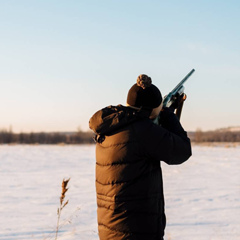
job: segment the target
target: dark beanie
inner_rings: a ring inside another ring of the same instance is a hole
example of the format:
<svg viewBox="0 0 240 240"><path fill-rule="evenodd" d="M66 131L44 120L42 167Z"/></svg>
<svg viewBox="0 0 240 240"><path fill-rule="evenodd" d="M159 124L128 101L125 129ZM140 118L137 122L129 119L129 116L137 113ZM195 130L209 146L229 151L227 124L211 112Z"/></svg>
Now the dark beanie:
<svg viewBox="0 0 240 240"><path fill-rule="evenodd" d="M156 86L152 84L152 82L151 78L144 74L140 74L137 79L137 83L133 85L130 89L128 93L127 100L127 104L131 105L129 106L148 108L152 109L158 107L161 103L162 102L162 98L161 94L159 90Z"/></svg>

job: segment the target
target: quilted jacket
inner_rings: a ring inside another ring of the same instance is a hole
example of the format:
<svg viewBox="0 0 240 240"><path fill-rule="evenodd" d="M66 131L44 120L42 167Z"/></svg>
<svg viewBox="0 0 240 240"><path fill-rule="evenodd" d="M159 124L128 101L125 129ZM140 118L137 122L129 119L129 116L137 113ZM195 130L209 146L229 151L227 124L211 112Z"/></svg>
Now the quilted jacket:
<svg viewBox="0 0 240 240"><path fill-rule="evenodd" d="M164 210L164 202L162 173L160 165L161 160L168 164L180 164L187 160L191 155L191 145L186 133L173 112L167 110L161 111L161 126L153 123L149 118L149 113L142 111L137 111L131 108L119 105L117 106L110 106L100 110L93 115L89 122L89 126L96 134L96 181L98 228L100 240L118 240L122 239L135 240L159 240L163 239L166 222Z"/></svg>

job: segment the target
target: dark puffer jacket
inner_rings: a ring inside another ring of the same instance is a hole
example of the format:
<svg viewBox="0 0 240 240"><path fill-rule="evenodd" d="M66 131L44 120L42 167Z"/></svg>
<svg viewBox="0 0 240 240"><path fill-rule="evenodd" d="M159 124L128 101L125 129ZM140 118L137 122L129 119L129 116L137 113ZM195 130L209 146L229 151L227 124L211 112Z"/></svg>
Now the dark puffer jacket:
<svg viewBox="0 0 240 240"><path fill-rule="evenodd" d="M137 240L159 240L163 239L165 225L164 202L162 176L160 165L160 161L164 161L168 164L180 164L187 160L191 155L191 146L190 141L174 113L166 110L161 113L161 126L156 125L148 118L148 114L144 112L139 112L130 108L119 105L117 106L110 106L99 111L94 114L89 123L90 128L96 133L96 187L98 212L97 210L99 236L101 240L118 240L122 239Z"/></svg>

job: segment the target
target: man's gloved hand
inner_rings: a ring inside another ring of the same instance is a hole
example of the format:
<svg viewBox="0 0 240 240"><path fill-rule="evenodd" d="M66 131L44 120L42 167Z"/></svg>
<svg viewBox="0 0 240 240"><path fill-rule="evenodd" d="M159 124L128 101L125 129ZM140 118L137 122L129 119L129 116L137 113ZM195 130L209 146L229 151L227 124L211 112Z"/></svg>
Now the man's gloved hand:
<svg viewBox="0 0 240 240"><path fill-rule="evenodd" d="M171 106L170 107L170 108L175 109L177 109L180 104L181 98L181 97L178 92L175 96L173 96L172 100L173 102Z"/></svg>
<svg viewBox="0 0 240 240"><path fill-rule="evenodd" d="M168 108L170 108L174 111L176 109L181 105L184 100L185 102L186 96L184 93L180 95L180 94L177 93L173 98L173 102L171 106Z"/></svg>

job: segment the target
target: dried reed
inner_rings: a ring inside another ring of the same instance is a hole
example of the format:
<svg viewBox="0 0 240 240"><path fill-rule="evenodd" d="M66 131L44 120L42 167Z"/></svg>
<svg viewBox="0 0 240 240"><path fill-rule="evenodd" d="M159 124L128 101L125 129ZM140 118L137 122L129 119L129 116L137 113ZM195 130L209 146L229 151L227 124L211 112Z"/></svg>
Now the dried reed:
<svg viewBox="0 0 240 240"><path fill-rule="evenodd" d="M57 224L56 231L55 240L57 240L58 233L59 229L59 225L61 214L62 211L64 207L68 204L69 200L68 200L64 202L65 196L66 193L68 189L67 186L70 179L70 178L66 180L63 179L62 184L62 190L60 200L60 205L57 211L58 218L57 220Z"/></svg>

